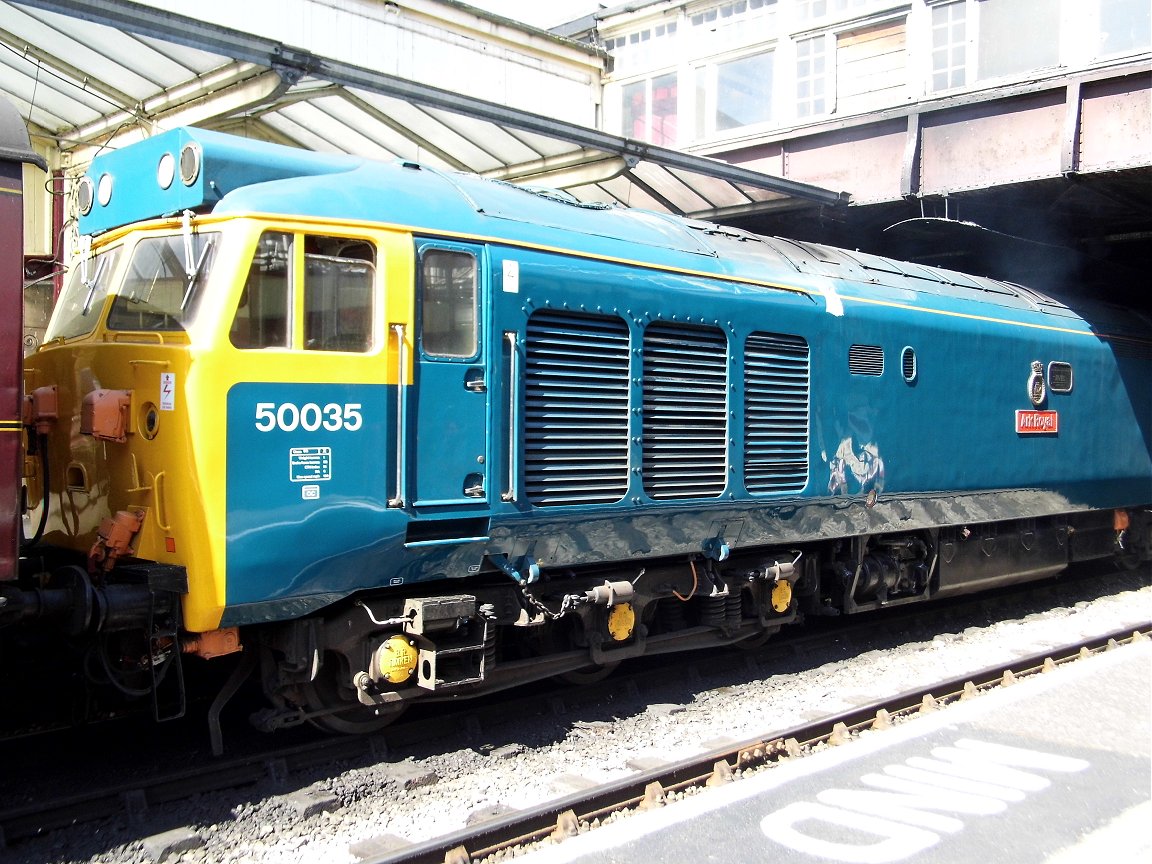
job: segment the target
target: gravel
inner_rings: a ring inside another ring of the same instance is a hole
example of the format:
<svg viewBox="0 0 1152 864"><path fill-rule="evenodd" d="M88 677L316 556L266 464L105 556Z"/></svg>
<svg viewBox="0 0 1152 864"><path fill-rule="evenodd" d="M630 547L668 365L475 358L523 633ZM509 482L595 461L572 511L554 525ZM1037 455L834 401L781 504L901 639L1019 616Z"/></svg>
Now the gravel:
<svg viewBox="0 0 1152 864"><path fill-rule="evenodd" d="M1152 620L1152 568L1066 585L1053 594L983 606L959 621L926 612L923 628L868 644L850 644L846 638L825 647L759 664L736 650L713 654L706 670L686 662L683 677L661 675L659 683L624 689L598 703L581 701L581 690L553 699L551 714L506 717L500 725L471 726L453 738L394 751L381 758L293 774L260 786L153 807L135 817L83 825L0 848L0 859L18 864L53 862L175 862L179 864L297 864L301 862L350 863L408 842L418 842L640 770L792 726L944 678L974 672L1022 656Z"/></svg>

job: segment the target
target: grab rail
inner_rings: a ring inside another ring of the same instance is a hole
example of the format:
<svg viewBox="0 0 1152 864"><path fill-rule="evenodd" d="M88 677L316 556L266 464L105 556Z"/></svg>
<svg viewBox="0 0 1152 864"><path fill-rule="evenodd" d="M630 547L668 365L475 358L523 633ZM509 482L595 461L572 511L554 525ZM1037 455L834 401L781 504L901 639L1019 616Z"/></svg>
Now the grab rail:
<svg viewBox="0 0 1152 864"><path fill-rule="evenodd" d="M407 398L405 380L408 364L408 351L405 338L406 329L404 324L394 324L390 328L397 336L398 348L397 400L396 405L397 426L396 435L396 495L388 500L388 507L403 508L406 503L407 418L406 413Z"/></svg>
<svg viewBox="0 0 1152 864"><path fill-rule="evenodd" d="M507 427L508 441L508 489L500 495L504 502L516 502L519 482L519 469L517 457L517 437L519 410L520 376L521 378L520 360L517 348L517 334L513 331L507 331L503 334L509 345L510 358L509 375L509 414Z"/></svg>

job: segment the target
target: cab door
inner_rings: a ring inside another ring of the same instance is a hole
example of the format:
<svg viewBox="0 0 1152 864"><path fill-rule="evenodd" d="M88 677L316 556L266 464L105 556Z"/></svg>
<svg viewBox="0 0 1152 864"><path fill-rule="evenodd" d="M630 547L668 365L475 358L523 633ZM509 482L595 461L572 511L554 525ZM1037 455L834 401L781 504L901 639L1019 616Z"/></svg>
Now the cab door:
<svg viewBox="0 0 1152 864"><path fill-rule="evenodd" d="M417 243L417 266L415 394L412 404L414 506L475 506L488 504L491 483L488 462L489 383L487 379L487 348L483 339L486 291L483 247L459 243L423 242Z"/></svg>

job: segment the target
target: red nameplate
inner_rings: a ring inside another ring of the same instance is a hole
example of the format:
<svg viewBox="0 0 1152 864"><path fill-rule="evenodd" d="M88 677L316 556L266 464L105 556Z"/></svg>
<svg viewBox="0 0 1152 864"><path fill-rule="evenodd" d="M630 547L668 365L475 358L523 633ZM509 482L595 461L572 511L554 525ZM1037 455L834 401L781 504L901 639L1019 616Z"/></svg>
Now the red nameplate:
<svg viewBox="0 0 1152 864"><path fill-rule="evenodd" d="M1016 418L1016 433L1021 434L1058 434L1058 412L1053 410L1018 410L1015 412Z"/></svg>

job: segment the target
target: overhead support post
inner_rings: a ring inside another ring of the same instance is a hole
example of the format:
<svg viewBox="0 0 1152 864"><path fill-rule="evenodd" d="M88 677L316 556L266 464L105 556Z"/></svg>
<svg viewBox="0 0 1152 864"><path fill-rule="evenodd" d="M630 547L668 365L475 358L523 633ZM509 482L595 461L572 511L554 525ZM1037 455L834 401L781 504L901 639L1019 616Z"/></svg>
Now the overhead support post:
<svg viewBox="0 0 1152 864"><path fill-rule="evenodd" d="M1082 96L1081 91L1081 81L1073 80L1067 85L1064 124L1062 136L1061 163L1061 172L1066 178L1079 172L1079 137L1081 125Z"/></svg>
<svg viewBox="0 0 1152 864"><path fill-rule="evenodd" d="M906 199L918 197L920 191L921 149L922 138L920 120L921 116L917 111L909 115L907 119L908 125L906 135L901 174L901 195Z"/></svg>

